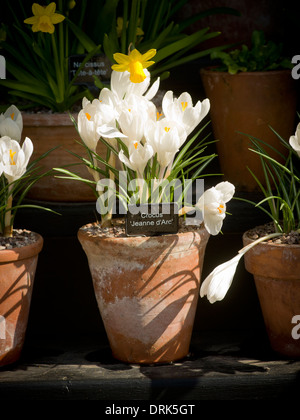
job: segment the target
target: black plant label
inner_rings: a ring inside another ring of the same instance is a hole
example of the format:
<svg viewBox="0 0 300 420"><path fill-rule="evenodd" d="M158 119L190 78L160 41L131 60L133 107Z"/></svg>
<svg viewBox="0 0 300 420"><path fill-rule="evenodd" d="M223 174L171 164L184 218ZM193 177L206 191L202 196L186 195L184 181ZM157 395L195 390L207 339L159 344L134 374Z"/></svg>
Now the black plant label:
<svg viewBox="0 0 300 420"><path fill-rule="evenodd" d="M74 83L76 85L94 85L95 82L94 75L104 83L110 83L111 71L111 64L108 58L103 54L98 54L93 57L82 66L84 60L86 56L84 55L73 55L69 57L69 78L70 82L75 76L78 70L78 73Z"/></svg>
<svg viewBox="0 0 300 420"><path fill-rule="evenodd" d="M126 217L126 234L129 236L152 236L152 235L177 233L179 228L178 205L175 203L159 203L155 204L151 204L129 205Z"/></svg>

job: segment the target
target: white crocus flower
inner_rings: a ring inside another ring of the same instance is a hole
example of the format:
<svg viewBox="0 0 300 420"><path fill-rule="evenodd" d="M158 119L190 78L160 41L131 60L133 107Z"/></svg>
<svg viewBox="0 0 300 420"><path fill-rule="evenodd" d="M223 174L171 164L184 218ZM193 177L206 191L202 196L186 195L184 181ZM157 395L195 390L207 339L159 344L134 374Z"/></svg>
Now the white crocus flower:
<svg viewBox="0 0 300 420"><path fill-rule="evenodd" d="M226 211L226 203L231 200L234 194L235 190L235 186L227 181L220 183L204 192L198 201L196 205L202 212L204 219L204 224L207 231L212 235L217 235L221 230Z"/></svg>
<svg viewBox="0 0 300 420"><path fill-rule="evenodd" d="M23 176L26 171L28 163L33 151L33 145L30 139L27 136L21 148L20 145L16 140L12 140L9 136L5 136L0 139L0 155L2 155L3 172L9 183L11 183Z"/></svg>
<svg viewBox="0 0 300 420"><path fill-rule="evenodd" d="M182 145L185 141L187 136L185 130L178 124L174 121L170 120L166 118L164 118L156 122L152 121L148 122L145 128L145 136L146 140L152 147L155 153L157 153L157 159L162 168L165 168L172 164L176 153L177 153Z"/></svg>
<svg viewBox="0 0 300 420"><path fill-rule="evenodd" d="M101 103L97 98L91 102L84 98L82 103L83 107L78 116L78 130L81 137L87 147L94 151L96 151L97 146L100 136L106 138L125 137L120 131L116 129L115 124L113 108L109 104Z"/></svg>
<svg viewBox="0 0 300 420"><path fill-rule="evenodd" d="M194 107L191 96L186 92L182 93L178 98L173 98L173 91L168 91L164 96L162 103L162 109L165 116L170 119L176 121L181 124L189 135L201 121L208 113L210 108L210 102L208 98L204 99L202 102L198 101Z"/></svg>
<svg viewBox="0 0 300 420"><path fill-rule="evenodd" d="M235 257L226 262L221 264L214 269L206 278L202 284L200 290L200 296L203 297L206 295L210 303L214 303L223 299L227 293L231 285L239 262L246 252L259 243L264 241L273 237L280 236L282 233L275 233L260 238L241 249Z"/></svg>
<svg viewBox="0 0 300 420"><path fill-rule="evenodd" d="M137 172L139 177L142 178L144 170L149 160L153 155L153 151L152 147L148 144L144 146L140 143L136 141L131 144L129 148L129 158L126 157L122 149L119 153L119 159L128 167L133 170Z"/></svg>
<svg viewBox="0 0 300 420"><path fill-rule="evenodd" d="M210 303L214 303L223 299L225 296L231 285L238 263L243 255L244 254L237 254L234 258L216 267L207 277L204 281L200 289L200 296L202 297L206 295Z"/></svg>
<svg viewBox="0 0 300 420"><path fill-rule="evenodd" d="M150 118L151 121L155 118L156 110L155 105L141 97L131 94L122 103L119 107L120 111L120 115L118 121L121 131L127 136L127 140L125 142L127 146L133 141L144 142L144 135L145 127Z"/></svg>
<svg viewBox="0 0 300 420"><path fill-rule="evenodd" d="M290 137L289 142L291 146L297 153L300 158L300 123L299 123L296 130L295 135Z"/></svg>
<svg viewBox="0 0 300 420"><path fill-rule="evenodd" d="M15 105L11 105L5 112L5 113L0 115L0 136L7 136L19 142L20 142L23 128L23 121L21 113Z"/></svg>

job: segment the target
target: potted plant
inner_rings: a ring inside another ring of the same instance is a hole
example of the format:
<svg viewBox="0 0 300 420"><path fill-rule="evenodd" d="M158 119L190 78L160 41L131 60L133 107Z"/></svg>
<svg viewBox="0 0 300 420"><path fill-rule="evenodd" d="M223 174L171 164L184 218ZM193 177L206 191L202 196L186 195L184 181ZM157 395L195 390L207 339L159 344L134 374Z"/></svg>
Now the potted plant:
<svg viewBox="0 0 300 420"><path fill-rule="evenodd" d="M286 148L287 154L283 164L281 162L285 156L272 148L266 143L250 136L254 148L250 151L259 157L265 176L265 187L251 171L254 178L265 196L256 206L269 215L271 222L263 226L256 227L244 233L243 238L244 248L239 251L238 255L229 261L216 268L203 283L201 289L201 296L207 295L211 303L223 299L232 281L238 263L241 257L244 256L246 269L253 274L266 328L272 349L282 355L294 358L300 358L300 343L296 325L299 319L300 309L300 179L299 165L300 149L300 125L298 125L295 135L287 142L276 133L282 144ZM278 159L270 156L270 150L278 156ZM268 203L267 208L263 205Z"/></svg>
<svg viewBox="0 0 300 420"><path fill-rule="evenodd" d="M45 7L33 2L32 9L33 17L26 3L19 1L19 10L7 0L8 23L13 19L13 24L3 26L6 30L6 40L1 43L7 64L7 79L0 82L1 86L9 89L14 98L21 98L27 107L42 107L42 112L30 112L24 115L24 136L30 137L35 145L35 156L42 154L50 147L62 145L43 161L45 169L49 170L54 166L74 165L74 158L64 151L71 150L78 154L83 152L76 140L76 133L67 112L76 112L75 106L82 97L88 97L91 101L95 96L95 84L77 83L78 76L92 57L101 53L104 61L113 60L113 53L119 51L124 53L129 44L137 45L142 52L148 51L150 43L160 49L155 65L156 77L167 77L171 68L209 54L211 49L191 54L193 47L218 34L206 28L189 36L184 33L186 26L201 18L201 14L177 25L171 20L184 2L163 1L156 3L138 0L134 2L105 0L75 2L65 1L51 2ZM94 196L84 184L79 185L61 180L59 184L53 177L47 177L33 188L28 197L38 200L55 201L94 201ZM84 55L77 70L70 80L70 76L68 59L75 55ZM94 78L97 88L103 88L104 83L96 74ZM218 13L236 13L231 8L219 8ZM79 173L84 174L85 169L79 166ZM97 150L101 155L104 150Z"/></svg>
<svg viewBox="0 0 300 420"><path fill-rule="evenodd" d="M291 73L291 60L282 56L282 45L266 40L263 31L254 31L252 37L252 43L251 47L244 45L228 52L222 51L212 52L211 58L218 61L215 67L201 69L201 76L205 92L211 103L210 113L215 137L218 141L217 146L221 171L228 180L234 183L238 190L250 192L257 190L257 185L250 173L244 172L246 165L252 169L262 183L264 176L258 161L249 150L249 139L241 133L246 133L258 138L263 138L266 142L282 152L285 151L274 132L269 129L270 125L282 138L287 138L295 128L295 121L297 97L295 85ZM284 114L285 118L280 117Z"/></svg>
<svg viewBox="0 0 300 420"><path fill-rule="evenodd" d="M27 192L33 184L43 176L37 173L36 162L28 164L33 151L33 144L27 137L21 146L20 142L23 122L20 111L13 105L8 108L5 113L0 115L0 180L1 184L0 195L0 367L17 361L20 356L24 342L30 306L33 284L38 257L43 245L43 238L37 233L22 229L13 229L17 209L26 206L22 202Z"/></svg>
<svg viewBox="0 0 300 420"><path fill-rule="evenodd" d="M54 166L74 163L70 155L65 152L65 148L81 152L75 139L76 133L70 121L68 112L76 112L74 105L84 97L92 98L92 93L83 85L76 85L77 75L86 62L99 51L100 46L90 45L87 40L76 41L71 35L66 19L72 12L72 2L64 2L60 0L56 11L56 3L52 2L45 7L36 3L32 3L32 12L19 1L19 8L11 5L9 1L6 2L7 11L6 38L1 44L7 65L7 78L0 83L10 94L14 101L19 100L19 108L29 112L23 112L24 127L23 136L31 138L34 144L34 159L46 153L49 148L56 148L43 162L43 167L46 172ZM79 190L76 195L70 186L66 186L62 183L57 186L57 180L50 176L45 178L31 189L28 197L36 200L51 201L87 201L92 199L89 195L89 190ZM74 77L69 78L68 56L85 50L83 45L90 50Z"/></svg>
<svg viewBox="0 0 300 420"><path fill-rule="evenodd" d="M94 178L93 182L79 177L76 173L64 168L56 168L62 176L88 183L98 195L97 208L102 220L79 228L78 238L87 256L97 301L114 357L125 362L134 363L158 363L169 362L185 357L188 353L198 298L201 272L206 245L210 234L215 235L220 231L226 213L226 204L234 195L234 186L226 181L205 191L196 187L196 198L188 194L190 184L201 176L204 169L215 155L201 156L209 143L206 139L196 140L202 130L188 139L189 135L208 113L210 103L207 99L193 106L191 96L186 92L174 99L172 90L165 93L162 103L162 113L158 112L152 100L159 87L159 79L150 88L150 74L147 68L153 64L154 48L143 55L134 48L127 56L117 52L114 57L117 63L112 66L111 89L102 89L99 98L93 101L83 100L83 106L78 115L77 127L90 159L80 158ZM107 156L105 160L95 152L99 140L107 147ZM176 221L179 215L186 221L177 227Z"/></svg>

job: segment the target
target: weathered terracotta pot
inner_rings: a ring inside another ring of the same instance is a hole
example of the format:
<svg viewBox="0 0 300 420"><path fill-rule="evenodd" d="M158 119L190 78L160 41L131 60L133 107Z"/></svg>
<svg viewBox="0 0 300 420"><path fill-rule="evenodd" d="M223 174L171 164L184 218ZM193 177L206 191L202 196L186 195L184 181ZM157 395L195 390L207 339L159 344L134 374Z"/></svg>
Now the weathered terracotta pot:
<svg viewBox="0 0 300 420"><path fill-rule="evenodd" d="M295 315L300 315L300 245L287 245L264 243L258 244L247 252L244 257L246 270L253 274L265 324L271 346L273 350L283 355L296 358L300 357L300 339L295 339L295 335L292 334L292 330L297 326L291 321ZM243 242L245 246L253 241L247 237L247 231L243 236Z"/></svg>
<svg viewBox="0 0 300 420"><path fill-rule="evenodd" d="M182 233L148 237L100 237L90 232L87 225L81 228L78 233L79 240L87 256L98 305L114 357L124 362L133 363L167 363L183 358L188 354L198 299L201 273L205 250L209 235L205 229Z"/></svg>
<svg viewBox="0 0 300 420"><path fill-rule="evenodd" d="M80 139L72 121L68 113L55 114L47 113L23 113L23 129L22 138L28 137L32 140L34 147L34 151L31 160L34 160L54 147L58 147L45 158L39 162L38 166L41 167L43 172L50 170L56 167L63 167L74 163L78 164L82 162L72 155L69 151L87 158L86 151L84 147L77 143ZM40 201L63 202L87 202L96 200L92 190L85 183L77 181L65 179L58 179L51 175L43 178L36 183L30 190L27 195L28 198ZM65 168L76 173L82 178L93 179L88 172L86 166L82 165ZM100 141L98 153L102 153L101 146L103 146ZM56 172L56 176L63 175ZM75 119L78 117L74 115Z"/></svg>
<svg viewBox="0 0 300 420"><path fill-rule="evenodd" d="M20 357L24 342L30 308L33 285L38 258L38 255L42 248L43 244L43 238L37 233L37 242L22 247L9 250L1 250L0 253L0 366L8 365L17 361Z"/></svg>
<svg viewBox="0 0 300 420"><path fill-rule="evenodd" d="M270 128L271 126L285 141L295 132L295 122L297 99L295 83L290 70L285 70L261 72L244 72L233 75L226 72L218 72L211 69L202 69L200 73L206 96L210 99L210 114L214 136L218 140L216 144L221 170L226 180L234 184L239 191L254 191L258 189L258 184L247 169L248 166L260 180L264 183L263 171L259 157L253 152L249 151L249 147L253 146L249 138L241 133L256 137L273 146L285 155L286 151L278 138ZM272 151L268 150L272 156Z"/></svg>

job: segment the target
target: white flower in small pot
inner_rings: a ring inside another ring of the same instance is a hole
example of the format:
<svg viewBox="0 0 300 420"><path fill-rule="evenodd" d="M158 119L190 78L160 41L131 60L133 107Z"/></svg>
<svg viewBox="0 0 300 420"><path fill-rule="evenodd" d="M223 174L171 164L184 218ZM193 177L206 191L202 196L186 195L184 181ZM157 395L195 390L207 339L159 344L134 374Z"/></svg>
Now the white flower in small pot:
<svg viewBox="0 0 300 420"><path fill-rule="evenodd" d="M199 101L194 107L188 93L184 93L176 100L171 92L167 92L163 100L162 114L151 101L159 86L159 79L150 88L150 74L147 68L154 62L149 60L155 56L155 49L143 54L134 49L127 55L115 54L115 60L119 63L112 65L111 89L104 88L97 99L90 104L83 100L83 109L79 114L78 128L90 159L80 158L94 177L94 184L90 184L98 195L97 209L101 216L100 222L82 227L78 232L78 237L87 256L92 277L97 301L114 356L123 361L139 363L149 363L173 361L183 357L188 353L199 291L201 271L206 245L210 235L218 235L226 214L226 204L234 195L234 186L226 181L204 192L200 191L194 204L188 200L187 181L196 181L215 154L201 155L210 142L197 139L203 127L195 135L188 137L209 111L209 100ZM184 229L173 227L166 232L165 227L174 222L176 211L167 218L168 212L163 209L175 203L181 220L190 216L186 214L200 210L199 214L204 214L204 219L192 226L184 225ZM113 217L114 205L114 194L127 212L126 222ZM97 140L107 147L106 159L101 158L96 152ZM68 169L56 169L66 177L86 182ZM130 220L131 204L140 212L140 220ZM128 226L147 228L141 233L128 233ZM89 137L87 128L91 124ZM104 120L104 110L108 119ZM106 136L108 132L115 135Z"/></svg>
<svg viewBox="0 0 300 420"><path fill-rule="evenodd" d="M22 117L20 111L14 106L10 106L1 118L0 126L1 134L6 133L0 137L0 181L1 185L0 196L0 313L4 322L4 330L0 342L0 366L6 365L15 362L20 356L24 341L30 305L32 289L38 255L43 245L43 239L39 234L22 229L14 229L15 217L18 209L31 206L22 203L26 195L32 185L44 175L38 173L35 166L37 161L28 164L34 148L30 139L26 138L21 145L20 141L22 132Z"/></svg>
<svg viewBox="0 0 300 420"><path fill-rule="evenodd" d="M201 286L200 293L201 297L206 296L211 303L222 300L231 286L239 260L244 256L246 270L253 274L257 291L271 346L273 350L286 356L295 357L300 357L300 344L291 334L293 316L300 314L300 199L299 142L299 124L295 135L290 137L288 142L278 136L283 145L288 149L288 155L285 159L281 153L277 151L277 158L271 157L269 152L274 150L265 142L249 136L254 146L252 152L256 153L261 162L266 179L266 188L259 182L256 176L252 173L263 193L265 198L258 203L239 198L241 200L250 202L269 215L271 222L263 226L254 228L244 233L243 238L244 246L235 257L215 268L204 281ZM268 203L268 209L263 205Z"/></svg>

